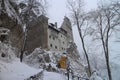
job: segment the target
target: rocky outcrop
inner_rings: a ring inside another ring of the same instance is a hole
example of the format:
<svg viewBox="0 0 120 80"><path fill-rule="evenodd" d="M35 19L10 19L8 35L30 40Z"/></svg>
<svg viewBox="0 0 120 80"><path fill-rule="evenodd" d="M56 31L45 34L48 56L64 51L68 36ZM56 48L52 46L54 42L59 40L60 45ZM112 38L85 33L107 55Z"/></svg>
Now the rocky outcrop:
<svg viewBox="0 0 120 80"><path fill-rule="evenodd" d="M85 74L85 68L81 60L79 52L78 52L76 44L73 42L69 42L68 49L67 47L67 51L68 55L67 53L70 64L70 67L72 70L74 74L75 75L80 74L77 76L80 76L84 74Z"/></svg>
<svg viewBox="0 0 120 80"><path fill-rule="evenodd" d="M1 61L10 62L13 60L14 60L15 56L15 53L18 53L17 49L8 44L5 44L0 42L0 59Z"/></svg>
<svg viewBox="0 0 120 80"><path fill-rule="evenodd" d="M19 20L19 15L18 15L16 10L14 8L9 1L10 0L2 0L0 4L1 7L0 12L0 27L2 27L6 28L10 30L9 38L10 38L11 45L20 49L21 49L23 40L23 30L20 19Z"/></svg>

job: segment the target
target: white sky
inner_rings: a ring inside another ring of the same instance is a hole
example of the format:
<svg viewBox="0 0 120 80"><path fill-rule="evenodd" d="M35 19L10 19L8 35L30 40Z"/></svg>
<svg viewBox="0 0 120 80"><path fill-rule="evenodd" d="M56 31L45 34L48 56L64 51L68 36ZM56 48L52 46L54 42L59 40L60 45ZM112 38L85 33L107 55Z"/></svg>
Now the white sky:
<svg viewBox="0 0 120 80"><path fill-rule="evenodd" d="M68 16L69 18L69 9L68 11L67 7L66 3L67 5L67 0L49 0L49 7L48 11L49 9L48 14L49 18L49 22L54 22L52 23L57 22L58 22L59 27L60 26L63 20L64 16ZM85 10L88 11L88 10L96 8L97 2L99 0L84 0Z"/></svg>

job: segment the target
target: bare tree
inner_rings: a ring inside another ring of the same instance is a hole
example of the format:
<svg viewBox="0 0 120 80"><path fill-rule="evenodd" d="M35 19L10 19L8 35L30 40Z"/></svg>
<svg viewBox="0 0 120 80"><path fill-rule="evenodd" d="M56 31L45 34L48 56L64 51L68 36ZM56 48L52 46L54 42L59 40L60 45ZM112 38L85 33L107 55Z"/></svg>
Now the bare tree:
<svg viewBox="0 0 120 80"><path fill-rule="evenodd" d="M73 23L77 26L78 30L82 45L83 50L87 61L88 67L88 76L91 76L91 71L89 59L86 48L85 43L84 37L87 35L82 33L84 32L81 31L83 31L82 28L83 26L84 28L84 23L86 23L86 17L82 9L83 5L83 4L82 0L68 0L68 7L71 12L73 20L74 20ZM87 30L86 32L87 29L84 31L86 34Z"/></svg>
<svg viewBox="0 0 120 80"><path fill-rule="evenodd" d="M120 18L120 1L116 1L118 2L113 2L113 8L112 6L113 10L117 13L115 14L118 14ZM118 40L116 40L116 42L120 42L120 38L119 31L120 33L120 28L115 28L114 31L118 32L118 36L116 32L116 34L118 38Z"/></svg>
<svg viewBox="0 0 120 80"><path fill-rule="evenodd" d="M100 39L102 43L104 54L105 52L105 56L107 68L109 80L112 80L111 70L110 68L109 53L110 52L109 49L109 38L114 31L116 27L118 27L120 23L120 17L119 15L114 8L115 7L116 7L116 5L111 4L107 5L103 5L103 4L99 6L97 10L92 12L91 15L93 18L93 22L96 26L96 33L94 33L98 36L97 37L96 39ZM120 6L117 6L118 7L120 7Z"/></svg>

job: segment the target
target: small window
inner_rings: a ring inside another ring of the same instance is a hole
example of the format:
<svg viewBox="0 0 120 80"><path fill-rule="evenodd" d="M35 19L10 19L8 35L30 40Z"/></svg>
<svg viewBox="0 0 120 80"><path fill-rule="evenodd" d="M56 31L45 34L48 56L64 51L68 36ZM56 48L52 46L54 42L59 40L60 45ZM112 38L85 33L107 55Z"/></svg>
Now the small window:
<svg viewBox="0 0 120 80"><path fill-rule="evenodd" d="M7 56L3 53L2 52L1 57L4 57Z"/></svg>
<svg viewBox="0 0 120 80"><path fill-rule="evenodd" d="M62 49L63 51L63 46Z"/></svg>
<svg viewBox="0 0 120 80"><path fill-rule="evenodd" d="M52 44L50 44L50 47L52 47Z"/></svg>
<svg viewBox="0 0 120 80"><path fill-rule="evenodd" d="M61 36L62 38L62 35Z"/></svg>
<svg viewBox="0 0 120 80"><path fill-rule="evenodd" d="M0 37L0 41L3 42L7 39L7 36L5 35L1 35Z"/></svg>
<svg viewBox="0 0 120 80"><path fill-rule="evenodd" d="M64 40L63 43L64 45Z"/></svg>
<svg viewBox="0 0 120 80"><path fill-rule="evenodd" d="M55 37L53 37L53 40L55 40Z"/></svg>
<svg viewBox="0 0 120 80"><path fill-rule="evenodd" d="M55 46L55 49L57 49L57 46Z"/></svg>
<svg viewBox="0 0 120 80"><path fill-rule="evenodd" d="M49 38L51 38L51 35L49 35Z"/></svg>
<svg viewBox="0 0 120 80"><path fill-rule="evenodd" d="M3 33L6 33L8 31L4 30L3 29Z"/></svg>

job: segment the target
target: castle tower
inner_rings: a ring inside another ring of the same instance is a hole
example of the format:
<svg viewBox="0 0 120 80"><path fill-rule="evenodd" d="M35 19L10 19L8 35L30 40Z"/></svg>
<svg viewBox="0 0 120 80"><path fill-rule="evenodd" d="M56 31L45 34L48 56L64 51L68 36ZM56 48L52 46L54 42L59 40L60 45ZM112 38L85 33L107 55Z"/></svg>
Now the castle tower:
<svg viewBox="0 0 120 80"><path fill-rule="evenodd" d="M46 16L42 15L38 17L39 18L35 20L37 21L31 21L33 22L29 23L30 26L28 28L28 36L27 37L25 50L29 52L27 53L31 53L35 48L40 47L45 49L49 46L47 46L48 42L48 32L47 34L48 28L48 18Z"/></svg>
<svg viewBox="0 0 120 80"><path fill-rule="evenodd" d="M61 30L65 30L67 33L68 42L69 42L73 41L71 42L75 41L73 39L73 35L71 23L68 17L65 16L64 19L63 24L62 22Z"/></svg>

